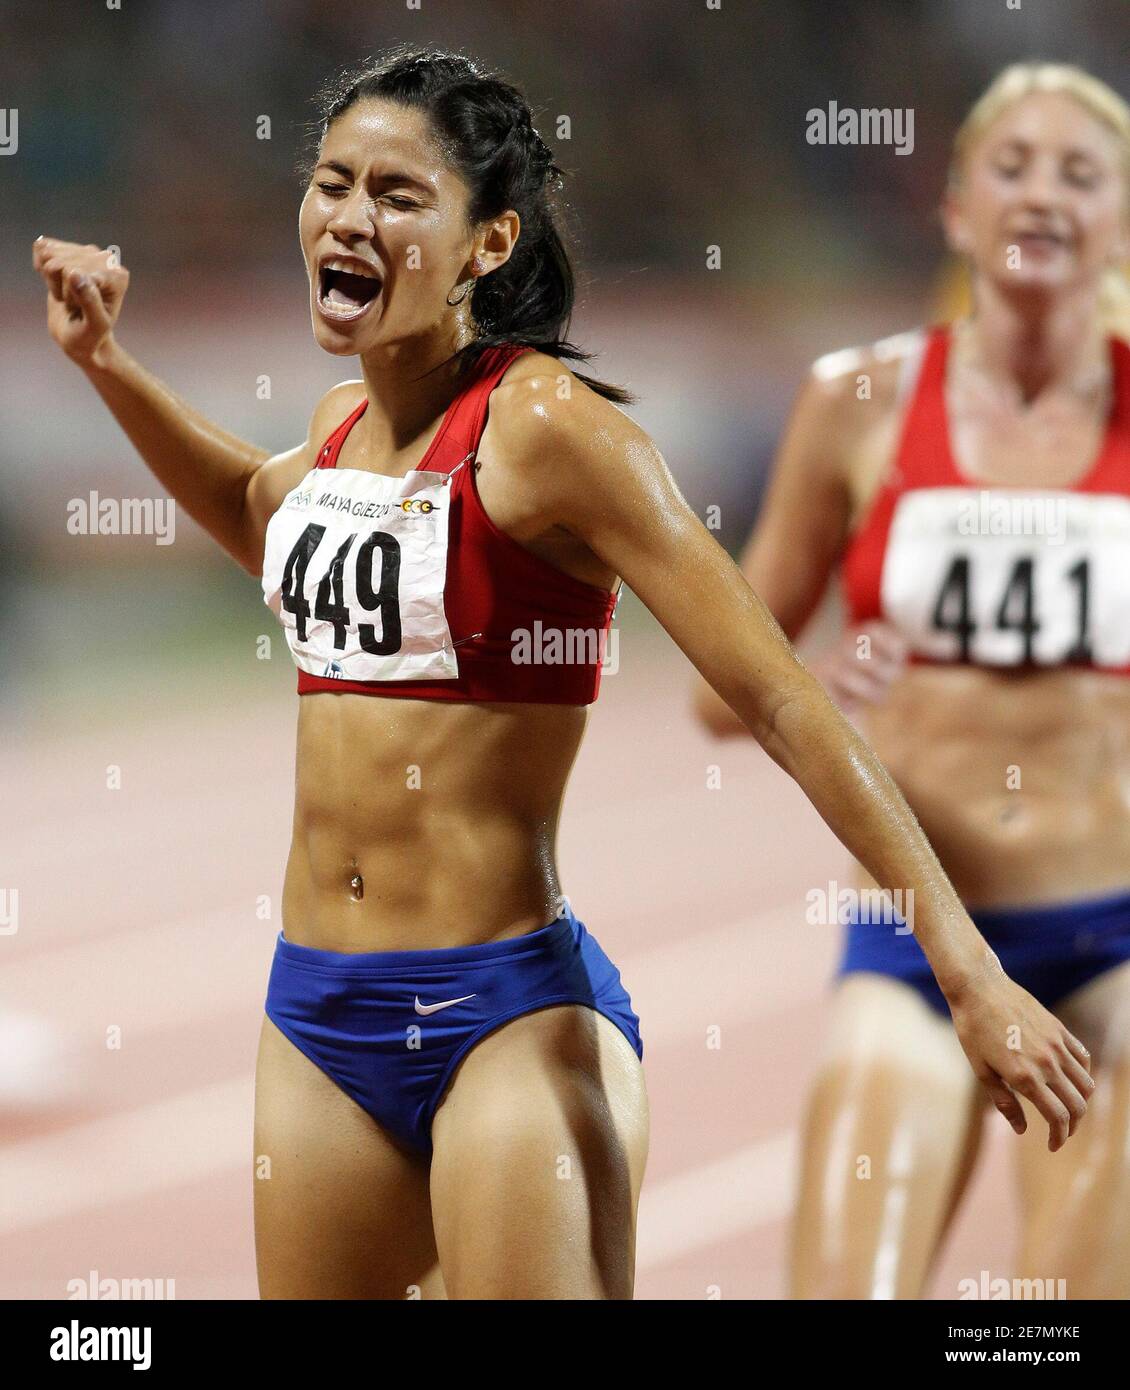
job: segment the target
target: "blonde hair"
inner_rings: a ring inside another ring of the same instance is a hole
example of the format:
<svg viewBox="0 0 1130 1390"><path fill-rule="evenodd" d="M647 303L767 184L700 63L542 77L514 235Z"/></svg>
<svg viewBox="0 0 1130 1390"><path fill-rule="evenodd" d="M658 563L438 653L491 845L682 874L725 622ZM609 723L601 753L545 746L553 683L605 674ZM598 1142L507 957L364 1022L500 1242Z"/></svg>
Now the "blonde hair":
<svg viewBox="0 0 1130 1390"><path fill-rule="evenodd" d="M1033 93L1050 93L1069 97L1114 135L1119 146L1123 176L1130 210L1130 105L1107 84L1075 65L1021 61L1002 70L969 110L954 139L947 183L951 189L960 185L970 151L983 134L1007 109ZM1130 339L1130 266L1111 267L1104 272L1099 299L1099 316L1105 331ZM964 316L972 309L972 289L968 268L953 257L940 276L935 297L939 318L950 320Z"/></svg>

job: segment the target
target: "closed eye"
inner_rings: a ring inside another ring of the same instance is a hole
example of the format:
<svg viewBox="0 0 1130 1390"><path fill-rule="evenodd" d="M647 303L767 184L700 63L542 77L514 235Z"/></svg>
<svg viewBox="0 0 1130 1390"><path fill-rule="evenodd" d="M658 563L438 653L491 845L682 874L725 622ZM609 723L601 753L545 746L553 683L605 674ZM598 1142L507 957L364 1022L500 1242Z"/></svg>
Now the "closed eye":
<svg viewBox="0 0 1130 1390"><path fill-rule="evenodd" d="M400 209L414 209L420 206L417 202L408 198L387 194L384 200ZM344 185L320 182L317 187L329 196L336 198L349 192L349 188Z"/></svg>

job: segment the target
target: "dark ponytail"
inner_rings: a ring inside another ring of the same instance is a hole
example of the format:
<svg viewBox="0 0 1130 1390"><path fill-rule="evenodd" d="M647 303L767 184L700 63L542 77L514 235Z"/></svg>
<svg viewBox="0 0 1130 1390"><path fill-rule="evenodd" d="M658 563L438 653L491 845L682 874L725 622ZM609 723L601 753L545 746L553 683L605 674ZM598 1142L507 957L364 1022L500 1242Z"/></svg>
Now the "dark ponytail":
<svg viewBox="0 0 1130 1390"><path fill-rule="evenodd" d="M507 262L476 281L468 304L479 335L459 353L469 369L485 349L507 343L523 344L560 359L585 363L594 356L567 341L575 294L573 270L559 229L560 193L565 175L533 124L529 106L518 89L494 74L482 72L468 57L443 51L399 46L376 61L351 69L326 83L317 95L318 123L310 130L312 147L300 170L306 180L318 160L315 152L333 122L360 99L380 98L425 111L450 165L470 188L468 219L472 224L487 220L512 207L518 214L522 228ZM601 396L620 404L631 404L636 398L623 388L577 373L578 378Z"/></svg>

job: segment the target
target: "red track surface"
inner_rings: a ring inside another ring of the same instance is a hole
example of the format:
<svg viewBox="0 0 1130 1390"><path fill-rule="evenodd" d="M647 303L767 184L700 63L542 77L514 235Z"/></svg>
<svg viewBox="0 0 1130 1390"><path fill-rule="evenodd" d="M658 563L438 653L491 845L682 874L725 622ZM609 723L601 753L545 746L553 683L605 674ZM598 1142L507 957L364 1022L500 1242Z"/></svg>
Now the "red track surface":
<svg viewBox="0 0 1130 1390"><path fill-rule="evenodd" d="M87 722L64 740L45 730L0 753L0 783L7 788L4 881L20 888L20 931L0 939L0 1006L44 1013L68 1031L74 1098L36 1115L0 1115L0 1298L64 1297L68 1280L88 1277L174 1279L177 1298L255 1298L250 1178L253 1063L274 934L292 807L294 696L240 694L183 699L175 714L138 706ZM804 925L804 891L848 872L848 858L795 786L752 744L716 744L696 730L687 713L690 667L667 640L642 632L622 635L620 672L606 679L566 801L559 849L564 891L619 965L642 1022L652 1110L652 1150L639 1220L639 1298L780 1298L797 1126L808 1078L820 1053L825 992L838 947L834 930ZM954 1298L957 1278L986 1269L1008 1275L1013 1232L1009 1130L994 1114L977 1179L934 1281L934 1297ZM108 764L121 766L122 790L106 790ZM255 915L260 894L270 895L272 921ZM706 789L711 764L721 766L722 788ZM721 1047L708 1047L710 1028L720 1028ZM113 1028L121 1029L121 1047L106 1046Z"/></svg>

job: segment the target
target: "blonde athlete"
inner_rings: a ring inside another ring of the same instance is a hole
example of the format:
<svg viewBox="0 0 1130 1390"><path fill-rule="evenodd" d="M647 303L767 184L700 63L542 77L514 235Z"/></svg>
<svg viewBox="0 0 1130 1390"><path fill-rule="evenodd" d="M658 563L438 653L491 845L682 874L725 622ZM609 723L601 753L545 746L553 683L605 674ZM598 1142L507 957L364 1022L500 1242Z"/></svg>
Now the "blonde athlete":
<svg viewBox="0 0 1130 1390"><path fill-rule="evenodd" d="M1106 86L1073 68L1028 64L1006 70L973 109L958 135L944 212L947 237L972 273L974 312L962 320L819 360L799 396L760 520L741 561L746 576L791 637L801 631L835 570L842 574L851 627L822 672L835 698L861 722L938 851L958 893L1010 975L1063 1018L1091 1050L1099 1085L1084 1132L1065 1153L1049 1154L1026 1138L1019 1150L1023 1219L1020 1277L1065 1279L1069 1297L1130 1297L1130 440L1130 348L1108 326L1127 298L1117 270L1129 255L1130 109ZM809 1101L790 1281L796 1297L918 1298L972 1170L986 1107L964 1060L960 1024L930 971L923 939L851 912L824 1060ZM699 714L720 735L745 730L711 690L698 689ZM858 1155L870 1155L870 1180L858 1180Z"/></svg>

